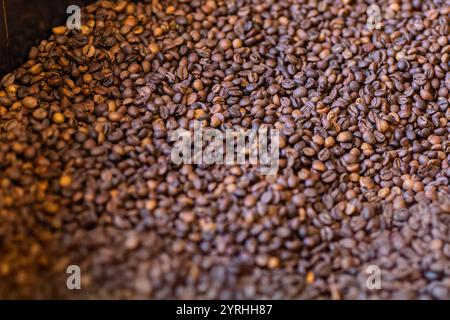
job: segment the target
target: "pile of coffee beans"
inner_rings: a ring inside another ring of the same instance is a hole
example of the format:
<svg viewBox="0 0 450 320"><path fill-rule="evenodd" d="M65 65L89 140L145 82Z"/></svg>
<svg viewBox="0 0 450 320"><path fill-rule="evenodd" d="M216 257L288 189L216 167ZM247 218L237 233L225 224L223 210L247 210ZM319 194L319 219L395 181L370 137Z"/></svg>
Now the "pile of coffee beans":
<svg viewBox="0 0 450 320"><path fill-rule="evenodd" d="M99 1L82 9L82 28L55 27L50 37L31 49L27 62L0 81L0 298L202 298L417 299L450 299L450 107L450 5L446 0L313 0L232 0L128 1ZM280 130L280 168L275 175L260 175L255 165L175 165L171 160L171 133L178 128L192 129L196 119L206 128L228 129L275 128ZM80 266L82 290L67 290L68 265ZM372 270L380 270L380 284L371 281ZM368 8L378 4L379 11Z"/></svg>

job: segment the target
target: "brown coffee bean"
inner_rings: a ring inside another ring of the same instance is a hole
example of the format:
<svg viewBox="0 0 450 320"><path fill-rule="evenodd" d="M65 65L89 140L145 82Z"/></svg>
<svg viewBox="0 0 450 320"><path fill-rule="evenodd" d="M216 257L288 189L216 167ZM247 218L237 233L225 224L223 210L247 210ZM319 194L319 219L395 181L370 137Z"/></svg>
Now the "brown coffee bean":
<svg viewBox="0 0 450 320"><path fill-rule="evenodd" d="M318 160L314 160L312 166L312 168L318 171L323 172L326 170L326 167L322 161Z"/></svg>
<svg viewBox="0 0 450 320"><path fill-rule="evenodd" d="M108 119L113 122L117 122L121 121L121 120L123 117L121 113L117 112L112 112L108 113Z"/></svg>
<svg viewBox="0 0 450 320"><path fill-rule="evenodd" d="M48 113L45 109L41 108L37 108L39 109L35 109L32 114L34 119L39 120L43 120L48 117Z"/></svg>
<svg viewBox="0 0 450 320"><path fill-rule="evenodd" d="M38 101L35 97L27 96L22 101L23 106L29 109L33 109L37 107L38 105Z"/></svg>
<svg viewBox="0 0 450 320"><path fill-rule="evenodd" d="M57 112L52 115L52 121L55 123L60 124L64 123L65 119L64 115L61 113Z"/></svg>
<svg viewBox="0 0 450 320"><path fill-rule="evenodd" d="M337 141L342 143L345 142L350 142L352 139L352 135L349 131L345 131L340 133L339 133L337 137L336 138Z"/></svg>
<svg viewBox="0 0 450 320"><path fill-rule="evenodd" d="M337 179L337 175L336 172L332 171L333 170L329 170L322 173L321 178L324 183L331 183Z"/></svg>

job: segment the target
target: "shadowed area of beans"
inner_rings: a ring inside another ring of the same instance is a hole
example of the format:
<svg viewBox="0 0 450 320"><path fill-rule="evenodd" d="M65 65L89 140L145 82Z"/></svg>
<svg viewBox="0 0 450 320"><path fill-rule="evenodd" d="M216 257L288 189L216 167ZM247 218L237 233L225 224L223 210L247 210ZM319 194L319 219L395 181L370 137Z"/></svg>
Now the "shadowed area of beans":
<svg viewBox="0 0 450 320"><path fill-rule="evenodd" d="M449 93L450 81L449 1L381 1L222 0L154 1L100 1L83 8L81 30L55 27L51 36L30 50L27 63L2 78L0 90L0 298L51 298L312 299L450 299L450 123ZM279 170L275 175L260 175L254 165L173 164L171 133L180 128L192 130L196 119L206 128L233 129L266 127L281 130ZM68 265L79 265L82 277L82 290L67 290ZM367 285L369 265L381 269L381 289L374 289ZM379 25L370 25L369 5L379 5Z"/></svg>

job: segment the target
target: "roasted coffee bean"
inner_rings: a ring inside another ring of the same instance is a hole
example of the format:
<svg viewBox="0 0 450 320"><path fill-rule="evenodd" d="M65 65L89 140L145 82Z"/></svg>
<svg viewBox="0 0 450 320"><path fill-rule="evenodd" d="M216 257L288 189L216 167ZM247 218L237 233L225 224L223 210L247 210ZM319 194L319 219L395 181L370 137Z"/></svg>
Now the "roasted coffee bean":
<svg viewBox="0 0 450 320"><path fill-rule="evenodd" d="M329 170L322 173L321 178L324 183L331 183L336 180L338 176L336 172L331 170Z"/></svg>

